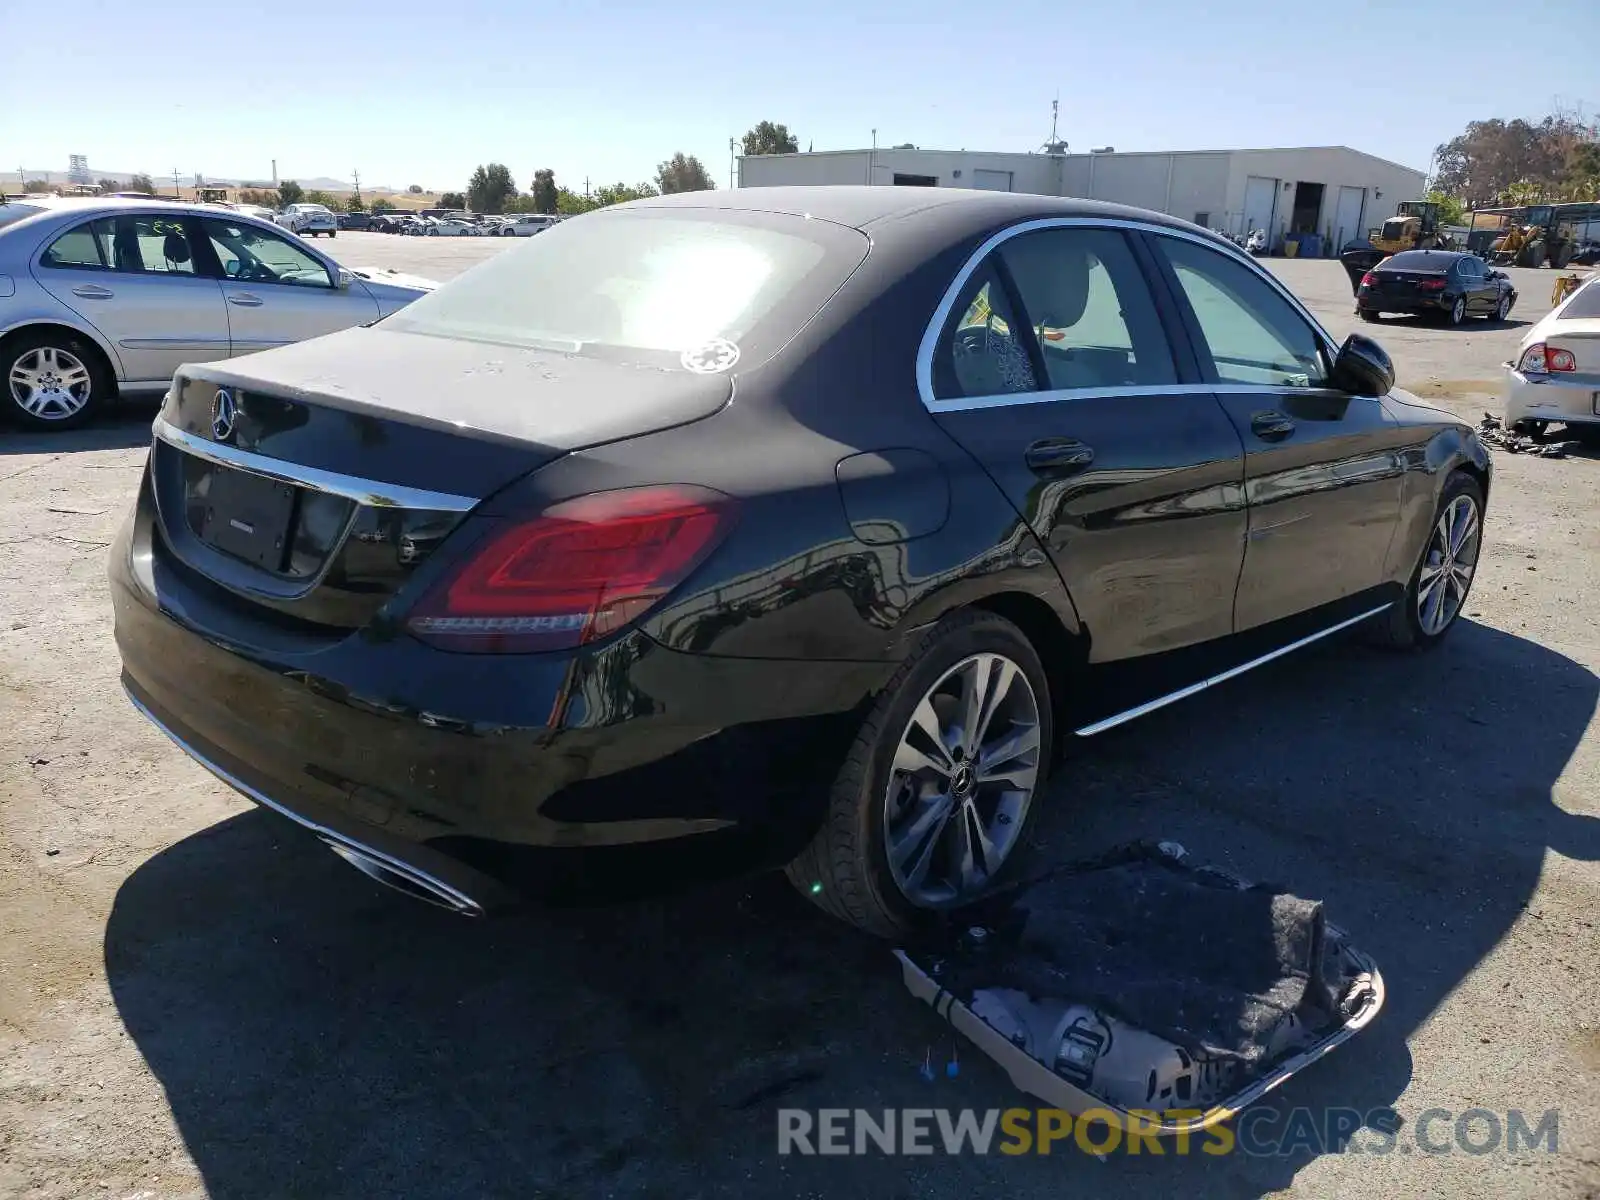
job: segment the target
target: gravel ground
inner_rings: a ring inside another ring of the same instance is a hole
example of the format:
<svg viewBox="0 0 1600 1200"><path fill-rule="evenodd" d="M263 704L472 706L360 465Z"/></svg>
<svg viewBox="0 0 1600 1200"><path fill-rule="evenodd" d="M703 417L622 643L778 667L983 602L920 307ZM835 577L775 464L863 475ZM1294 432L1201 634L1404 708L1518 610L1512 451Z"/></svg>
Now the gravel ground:
<svg viewBox="0 0 1600 1200"><path fill-rule="evenodd" d="M1085 744L1055 781L1038 835L1045 853L1069 854L1144 834L1178 839L1199 856L1317 897L1386 970L1389 1002L1374 1027L1273 1095L1268 1107L1394 1109L1401 1125L1394 1153L1134 1157L778 1158L778 1107L1007 1107L1023 1099L988 1062L967 1054L959 1079L923 1083L917 1067L949 1046L933 1018L905 994L885 949L823 919L771 878L607 908L534 912L472 925L376 888L282 821L254 810L191 763L128 707L119 690L102 561L141 468L150 412L137 410L73 437L0 436L0 1197L775 1196L963 1198L993 1194L1600 1197L1600 966L1595 955L1600 894L1600 737L1593 734L1600 640L1587 609L1599 552L1600 463L1500 456L1485 553L1466 620L1438 654L1395 659L1349 643L1322 646ZM1510 324L1453 330L1402 320L1370 328L1394 353L1404 385L1471 418L1493 404L1498 364L1547 304L1551 273L1515 271L1523 296ZM1426 1110L1560 1111L1558 1153L1424 1154L1414 1135ZM448 277L505 244L344 234L332 248L348 263ZM1272 264L1340 336L1356 327L1344 274L1333 262Z"/></svg>

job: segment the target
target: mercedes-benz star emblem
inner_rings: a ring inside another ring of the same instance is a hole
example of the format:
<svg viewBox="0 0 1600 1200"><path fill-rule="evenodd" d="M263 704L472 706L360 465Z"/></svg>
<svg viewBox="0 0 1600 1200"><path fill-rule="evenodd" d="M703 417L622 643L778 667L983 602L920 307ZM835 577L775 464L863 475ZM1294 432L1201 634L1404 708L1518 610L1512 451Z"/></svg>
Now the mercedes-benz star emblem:
<svg viewBox="0 0 1600 1200"><path fill-rule="evenodd" d="M226 442L231 438L234 432L237 414L237 406L231 392L225 389L219 389L216 393L212 405L211 428L214 439L218 442Z"/></svg>

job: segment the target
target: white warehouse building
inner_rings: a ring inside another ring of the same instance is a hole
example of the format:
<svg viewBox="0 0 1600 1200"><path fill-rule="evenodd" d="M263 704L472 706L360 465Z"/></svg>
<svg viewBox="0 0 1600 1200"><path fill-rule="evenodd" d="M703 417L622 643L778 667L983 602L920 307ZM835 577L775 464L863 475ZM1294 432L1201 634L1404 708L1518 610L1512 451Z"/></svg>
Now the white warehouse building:
<svg viewBox="0 0 1600 1200"><path fill-rule="evenodd" d="M1334 249L1382 224L1400 202L1423 197L1426 173L1342 146L1204 151L1053 153L1020 153L926 150L904 147L739 157L739 186L842 184L960 187L1096 199L1159 211L1231 234L1242 235L1256 228L1268 230L1275 250L1289 234L1316 233Z"/></svg>

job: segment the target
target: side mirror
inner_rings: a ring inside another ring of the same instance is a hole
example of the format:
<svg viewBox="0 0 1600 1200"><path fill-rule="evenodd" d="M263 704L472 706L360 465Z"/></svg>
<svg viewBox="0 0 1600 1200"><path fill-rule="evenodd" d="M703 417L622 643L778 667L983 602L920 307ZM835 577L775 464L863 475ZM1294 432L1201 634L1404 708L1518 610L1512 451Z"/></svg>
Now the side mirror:
<svg viewBox="0 0 1600 1200"><path fill-rule="evenodd" d="M337 271L336 280L336 287L341 290L347 290L353 286L357 278L351 271L341 268Z"/></svg>
<svg viewBox="0 0 1600 1200"><path fill-rule="evenodd" d="M1355 395L1366 396L1380 396L1389 392L1396 382L1391 358L1376 341L1359 334L1351 334L1344 342L1334 363L1331 382L1336 389Z"/></svg>
<svg viewBox="0 0 1600 1200"><path fill-rule="evenodd" d="M240 260L236 258L229 258L223 264L225 275L230 278L236 277L240 270Z"/></svg>

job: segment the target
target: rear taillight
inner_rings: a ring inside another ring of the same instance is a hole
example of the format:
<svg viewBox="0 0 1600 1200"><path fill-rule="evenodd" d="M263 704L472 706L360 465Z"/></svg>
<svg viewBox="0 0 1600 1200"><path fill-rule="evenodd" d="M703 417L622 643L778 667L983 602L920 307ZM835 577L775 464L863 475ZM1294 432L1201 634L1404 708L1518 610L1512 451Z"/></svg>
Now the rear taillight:
<svg viewBox="0 0 1600 1200"><path fill-rule="evenodd" d="M1438 291L1444 290L1446 286L1446 281L1442 279L1426 279L1418 282L1417 286L1419 290Z"/></svg>
<svg viewBox="0 0 1600 1200"><path fill-rule="evenodd" d="M1535 374L1576 371L1575 357L1571 351L1558 348L1548 347L1543 343L1536 343L1524 351L1518 363L1517 370Z"/></svg>
<svg viewBox="0 0 1600 1200"><path fill-rule="evenodd" d="M1377 278L1373 272L1369 271L1362 276L1360 282L1360 286L1365 287L1371 287L1377 285Z"/></svg>
<svg viewBox="0 0 1600 1200"><path fill-rule="evenodd" d="M409 631L424 641L452 650L487 652L539 651L571 648L613 633L639 617L687 577L725 537L734 519L733 501L720 493L690 485L668 485L598 493L559 503L540 515L494 533L470 558L433 586L408 618Z"/></svg>

